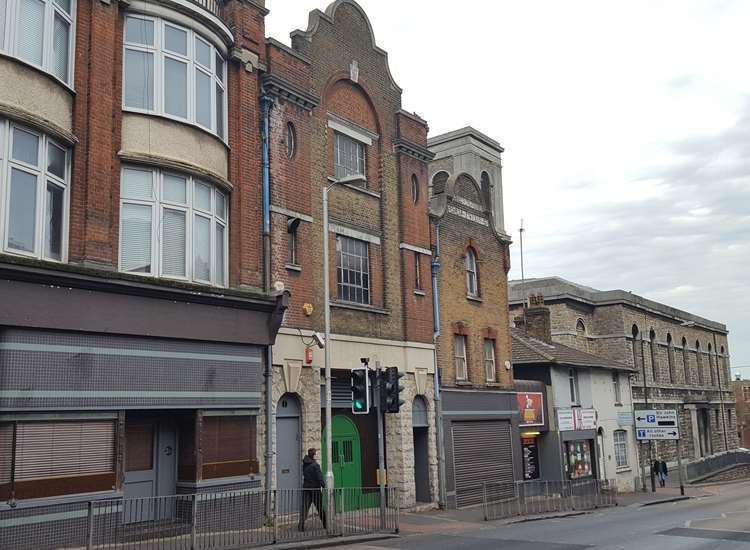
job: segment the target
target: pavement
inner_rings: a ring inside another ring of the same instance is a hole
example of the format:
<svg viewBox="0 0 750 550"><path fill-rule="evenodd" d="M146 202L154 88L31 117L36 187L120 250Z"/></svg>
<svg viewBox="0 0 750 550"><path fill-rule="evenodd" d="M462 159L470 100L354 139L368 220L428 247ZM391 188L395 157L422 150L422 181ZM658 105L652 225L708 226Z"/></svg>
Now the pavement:
<svg viewBox="0 0 750 550"><path fill-rule="evenodd" d="M531 517L485 522L481 507L455 511L435 511L419 514L403 513L400 520L401 538L338 546L342 550L382 550L392 548L439 550L507 549L511 550L573 550L593 548L625 550L714 550L750 549L750 481L718 486L686 487L686 494L683 498L678 487L658 488L656 492L618 495L619 506L584 513L576 512Z"/></svg>

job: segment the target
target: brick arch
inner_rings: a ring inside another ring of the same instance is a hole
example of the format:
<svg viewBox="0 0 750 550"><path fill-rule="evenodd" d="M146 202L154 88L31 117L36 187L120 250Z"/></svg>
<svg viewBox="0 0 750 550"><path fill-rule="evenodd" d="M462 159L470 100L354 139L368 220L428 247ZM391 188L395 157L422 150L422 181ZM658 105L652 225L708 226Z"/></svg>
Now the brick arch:
<svg viewBox="0 0 750 550"><path fill-rule="evenodd" d="M473 177L466 173L460 173L455 178L453 184L453 190L452 194L469 200L477 204L482 205L483 201L480 187Z"/></svg>
<svg viewBox="0 0 750 550"><path fill-rule="evenodd" d="M380 114L372 99L373 95L368 90L368 86L361 79L356 83L351 80L349 72L345 71L339 71L330 77L324 88L322 107L328 112L341 116L375 133L380 134L382 126Z"/></svg>

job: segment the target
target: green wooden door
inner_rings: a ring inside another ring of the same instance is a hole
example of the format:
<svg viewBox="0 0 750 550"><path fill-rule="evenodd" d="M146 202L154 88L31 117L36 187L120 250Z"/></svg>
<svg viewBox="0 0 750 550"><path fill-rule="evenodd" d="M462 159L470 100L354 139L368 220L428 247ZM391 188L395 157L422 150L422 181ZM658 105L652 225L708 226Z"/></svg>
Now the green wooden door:
<svg viewBox="0 0 750 550"><path fill-rule="evenodd" d="M333 457L332 466L334 477L334 486L337 490L336 507L338 511L345 510L359 509L360 493L359 489L362 485L361 466L361 453L359 432L356 426L350 418L342 415L335 415L332 420L332 453ZM327 465L326 449L322 449L323 465ZM326 438L326 430L323 429L323 442Z"/></svg>

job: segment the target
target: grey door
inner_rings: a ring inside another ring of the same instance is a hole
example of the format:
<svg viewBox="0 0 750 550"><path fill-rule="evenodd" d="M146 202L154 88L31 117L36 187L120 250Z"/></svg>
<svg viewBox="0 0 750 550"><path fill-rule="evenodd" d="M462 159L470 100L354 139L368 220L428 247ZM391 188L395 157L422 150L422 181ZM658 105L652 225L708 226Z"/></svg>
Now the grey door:
<svg viewBox="0 0 750 550"><path fill-rule="evenodd" d="M454 478L457 507L481 504L483 495L483 483L493 483L492 490L498 494L508 489L512 495L514 478L510 422L506 420L491 421L465 421L452 423L452 435L454 466Z"/></svg>
<svg viewBox="0 0 750 550"><path fill-rule="evenodd" d="M413 400L412 413L413 439L414 451L414 474L416 497L417 502L431 502L429 481L428 438L428 418L426 401L420 395Z"/></svg>
<svg viewBox="0 0 750 550"><path fill-rule="evenodd" d="M276 478L279 497L278 507L288 512L297 511L300 506L298 490L302 487L301 470L302 453L300 428L301 420L301 414L299 401L294 395L284 394L277 404L276 437Z"/></svg>

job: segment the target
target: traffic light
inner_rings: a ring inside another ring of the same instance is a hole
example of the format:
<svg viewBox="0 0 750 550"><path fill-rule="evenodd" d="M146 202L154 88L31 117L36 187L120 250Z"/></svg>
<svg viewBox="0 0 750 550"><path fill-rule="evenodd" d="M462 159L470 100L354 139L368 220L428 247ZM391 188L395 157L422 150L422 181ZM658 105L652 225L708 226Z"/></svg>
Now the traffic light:
<svg viewBox="0 0 750 550"><path fill-rule="evenodd" d="M405 375L399 372L397 367L387 367L383 377L383 384L381 387L381 395L385 396L382 398L383 411L386 413L398 413L400 408L404 401L400 400L400 393L404 388L399 385L399 379Z"/></svg>
<svg viewBox="0 0 750 550"><path fill-rule="evenodd" d="M370 406L369 393L369 376L367 366L363 366L352 369L351 374L352 406L352 414L368 414Z"/></svg>

